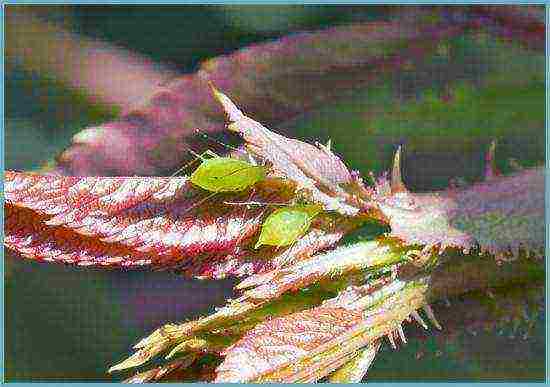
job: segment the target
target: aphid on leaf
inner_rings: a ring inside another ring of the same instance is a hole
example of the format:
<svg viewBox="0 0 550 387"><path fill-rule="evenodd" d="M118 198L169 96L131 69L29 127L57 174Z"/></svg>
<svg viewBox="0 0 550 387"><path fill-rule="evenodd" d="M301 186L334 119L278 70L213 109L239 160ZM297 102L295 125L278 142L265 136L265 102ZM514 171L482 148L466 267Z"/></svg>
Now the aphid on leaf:
<svg viewBox="0 0 550 387"><path fill-rule="evenodd" d="M280 247L290 245L293 243L308 230L314 217L322 211L322 207L318 205L297 205L295 206L282 208L275 211L264 221L258 241L255 246L255 249L262 245L267 245Z"/></svg>
<svg viewBox="0 0 550 387"><path fill-rule="evenodd" d="M191 175L190 180L193 184L211 192L217 193L224 192L240 192L250 187L266 178L266 167L254 165L244 161L227 157L216 157L209 159L204 159L200 166Z"/></svg>

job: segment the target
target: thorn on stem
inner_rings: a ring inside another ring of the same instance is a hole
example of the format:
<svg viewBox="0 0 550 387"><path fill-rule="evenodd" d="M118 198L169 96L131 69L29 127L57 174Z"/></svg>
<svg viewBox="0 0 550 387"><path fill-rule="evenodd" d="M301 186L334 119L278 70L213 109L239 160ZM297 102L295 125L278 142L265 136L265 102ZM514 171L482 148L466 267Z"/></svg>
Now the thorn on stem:
<svg viewBox="0 0 550 387"><path fill-rule="evenodd" d="M428 330L428 327L424 320L422 318L417 311L414 311L410 314L414 320L426 330Z"/></svg>
<svg viewBox="0 0 550 387"><path fill-rule="evenodd" d="M401 323L397 326L397 330L400 338L403 343L406 344L407 342L406 335L405 337L404 331Z"/></svg>
<svg viewBox="0 0 550 387"><path fill-rule="evenodd" d="M500 172L498 170L496 166L495 157L496 144L496 140L492 140L488 151L485 156L485 171L484 175L485 181L489 181L496 178L496 177L500 176Z"/></svg>
<svg viewBox="0 0 550 387"><path fill-rule="evenodd" d="M408 191L402 180L401 167L401 152L402 146L400 145L395 153L394 158L392 172L390 185L392 193L403 192L408 192Z"/></svg>
<svg viewBox="0 0 550 387"><path fill-rule="evenodd" d="M423 310L424 310L429 319L432 323L438 330L442 330L442 327L436 318L432 308L429 305L425 304L427 305L423 306Z"/></svg>
<svg viewBox="0 0 550 387"><path fill-rule="evenodd" d="M397 348L393 334L393 332L392 331L388 331L386 334L386 336L387 336L392 348L395 350L397 349Z"/></svg>

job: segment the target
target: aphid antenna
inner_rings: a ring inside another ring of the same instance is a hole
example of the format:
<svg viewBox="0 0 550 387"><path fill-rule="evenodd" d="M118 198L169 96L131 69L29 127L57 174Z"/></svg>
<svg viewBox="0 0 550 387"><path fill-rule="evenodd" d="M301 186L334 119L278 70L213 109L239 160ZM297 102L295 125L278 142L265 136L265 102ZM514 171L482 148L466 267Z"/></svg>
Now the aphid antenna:
<svg viewBox="0 0 550 387"><path fill-rule="evenodd" d="M256 165L258 164L258 161L253 157L251 153L246 151L241 148L232 146L216 139L209 135L205 132L199 129L195 129L195 133L203 138L222 146L227 149L233 151L237 152L247 157L248 160L251 164ZM266 160L262 158L262 165L266 165Z"/></svg>
<svg viewBox="0 0 550 387"><path fill-rule="evenodd" d="M171 173L170 177L173 177L177 175L186 169L193 164L198 160L204 161L208 159L203 156L205 155L209 155L213 157L219 157L216 153L211 150L207 150L203 153L199 154L195 152L191 149L188 150L195 158L181 167L172 174Z"/></svg>
<svg viewBox="0 0 550 387"><path fill-rule="evenodd" d="M272 202L270 203L255 201L234 202L230 201L224 201L224 204L230 205L234 205L239 206L239 205L246 206L275 206L287 206L291 204L290 202L282 203L274 203Z"/></svg>
<svg viewBox="0 0 550 387"><path fill-rule="evenodd" d="M235 171L230 172L225 175L219 176L213 176L210 178L215 179L221 179L226 177L231 176L240 172L257 167L257 166L253 165L255 166L249 166L234 170Z"/></svg>
<svg viewBox="0 0 550 387"><path fill-rule="evenodd" d="M227 149L241 153L246 155L249 154L245 151L237 147L232 146L221 141L216 139L205 132L200 130L201 129L195 129L195 133L205 139L215 143Z"/></svg>

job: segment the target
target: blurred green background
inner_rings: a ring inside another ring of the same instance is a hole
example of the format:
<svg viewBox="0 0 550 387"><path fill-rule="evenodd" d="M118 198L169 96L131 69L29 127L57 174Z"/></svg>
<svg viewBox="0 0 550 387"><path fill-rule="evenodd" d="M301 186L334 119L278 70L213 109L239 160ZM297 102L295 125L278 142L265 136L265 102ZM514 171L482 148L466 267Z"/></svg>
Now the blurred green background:
<svg viewBox="0 0 550 387"><path fill-rule="evenodd" d="M336 148L353 167L364 171L386 169L396 144L407 142L403 171L408 185L416 189L433 189L445 187L451 177L473 182L482 175L484 153L491 139L498 138L497 162L504 171L511 170L509 159L516 159L523 165L534 165L544 160L544 54L524 51L513 45L483 36L464 36L448 42L420 68L380 80L378 86L284 123L296 136L310 140L332 138ZM53 23L84 38L103 41L142 55L178 73L193 72L201 61L248 45L299 31L317 29L344 23L389 19L393 10L386 7L302 6L209 6L151 7L123 6L33 7L7 6L6 72L5 169L38 169L70 144L71 137L82 128L114 118L122 109L90 97L87 91L73 87L56 71L41 71L40 58L33 67L9 49L22 43L9 29L18 18L33 14L40 22ZM7 381L51 380L120 380L105 373L107 367L126 357L135 341L163 323L187 319L207 312L230 296L232 281L191 281L170 273L114 272L35 263L7 255L5 261L5 375ZM437 344L437 334L412 333L416 338L398 352L382 351L368 376L372 380L496 379L513 380L544 377L544 312L531 312L534 326L526 337L512 326L489 332L465 332L448 345ZM450 106L442 102L441 93L451 88L455 100ZM394 87L404 97L396 101Z"/></svg>

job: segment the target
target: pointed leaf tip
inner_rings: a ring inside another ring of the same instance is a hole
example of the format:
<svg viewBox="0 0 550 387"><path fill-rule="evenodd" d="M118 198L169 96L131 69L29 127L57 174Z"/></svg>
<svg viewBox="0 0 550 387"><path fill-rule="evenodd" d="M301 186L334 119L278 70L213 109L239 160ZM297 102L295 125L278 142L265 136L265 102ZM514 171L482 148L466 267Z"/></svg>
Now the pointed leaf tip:
<svg viewBox="0 0 550 387"><path fill-rule="evenodd" d="M238 121L245 117L241 110L232 102L230 98L216 88L212 81L209 80L208 83L213 95L217 101L221 104L231 123ZM231 131L231 127L227 127L230 129Z"/></svg>

